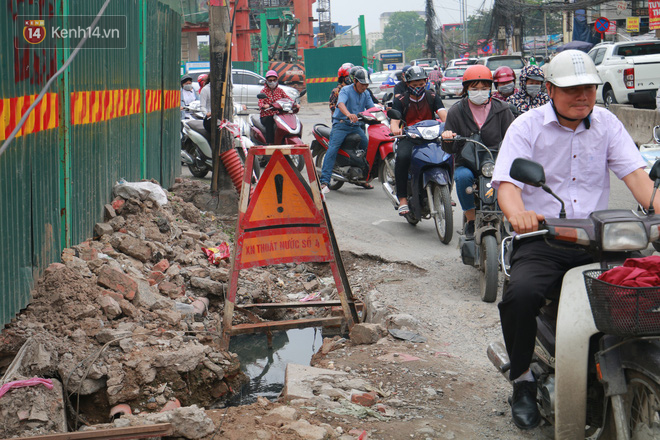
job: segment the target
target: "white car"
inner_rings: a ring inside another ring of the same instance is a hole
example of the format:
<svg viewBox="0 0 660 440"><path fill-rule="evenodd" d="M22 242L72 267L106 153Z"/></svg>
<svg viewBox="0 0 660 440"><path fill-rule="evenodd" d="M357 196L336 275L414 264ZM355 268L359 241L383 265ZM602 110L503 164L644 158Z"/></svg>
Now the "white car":
<svg viewBox="0 0 660 440"><path fill-rule="evenodd" d="M266 82L265 78L251 71L240 69L232 69L232 83L233 99L235 104L244 105L250 108L258 108L258 99L256 96L263 88ZM296 89L288 86L280 85L289 98L295 101L301 95ZM197 77L202 74L209 74L208 70L191 71L189 74L193 79L193 88L199 91L199 85L197 82Z"/></svg>

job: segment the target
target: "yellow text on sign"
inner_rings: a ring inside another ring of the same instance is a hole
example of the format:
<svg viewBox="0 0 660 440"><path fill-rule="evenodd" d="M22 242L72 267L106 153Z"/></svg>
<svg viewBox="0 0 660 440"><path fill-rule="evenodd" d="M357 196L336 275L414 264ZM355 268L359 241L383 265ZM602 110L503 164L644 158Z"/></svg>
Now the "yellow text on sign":
<svg viewBox="0 0 660 440"><path fill-rule="evenodd" d="M328 261L333 258L327 245L327 238L322 231L304 232L294 232L282 230L262 235L255 235L255 231L246 233L242 246L240 261L242 267L247 267L303 261Z"/></svg>

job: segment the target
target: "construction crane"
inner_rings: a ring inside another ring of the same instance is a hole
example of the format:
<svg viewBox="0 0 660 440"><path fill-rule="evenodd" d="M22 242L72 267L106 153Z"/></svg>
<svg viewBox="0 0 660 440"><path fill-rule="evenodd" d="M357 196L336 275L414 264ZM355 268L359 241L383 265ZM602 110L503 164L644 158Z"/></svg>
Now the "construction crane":
<svg viewBox="0 0 660 440"><path fill-rule="evenodd" d="M330 0L318 0L318 4L317 11L319 14L319 33L317 36L318 41L318 45L320 46L331 40L335 37L335 33L332 24L331 19Z"/></svg>

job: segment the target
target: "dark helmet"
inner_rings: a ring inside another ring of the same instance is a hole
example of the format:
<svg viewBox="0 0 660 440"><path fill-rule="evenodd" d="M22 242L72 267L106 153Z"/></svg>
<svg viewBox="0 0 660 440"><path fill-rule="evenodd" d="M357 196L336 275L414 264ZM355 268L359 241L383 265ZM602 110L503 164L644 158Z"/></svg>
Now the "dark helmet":
<svg viewBox="0 0 660 440"><path fill-rule="evenodd" d="M406 82L409 82L417 80L425 79L429 78L426 72L422 67L418 66L413 66L405 72L405 78Z"/></svg>
<svg viewBox="0 0 660 440"><path fill-rule="evenodd" d="M181 84L182 86L185 82L190 81L192 82L192 77L189 75L184 75L181 79Z"/></svg>
<svg viewBox="0 0 660 440"><path fill-rule="evenodd" d="M406 72L413 66L407 65L403 67L401 71L401 79L402 81L406 81Z"/></svg>
<svg viewBox="0 0 660 440"><path fill-rule="evenodd" d="M367 84L371 83L370 76L367 70L360 66L356 66L351 69L350 74L353 81L357 81L362 84Z"/></svg>

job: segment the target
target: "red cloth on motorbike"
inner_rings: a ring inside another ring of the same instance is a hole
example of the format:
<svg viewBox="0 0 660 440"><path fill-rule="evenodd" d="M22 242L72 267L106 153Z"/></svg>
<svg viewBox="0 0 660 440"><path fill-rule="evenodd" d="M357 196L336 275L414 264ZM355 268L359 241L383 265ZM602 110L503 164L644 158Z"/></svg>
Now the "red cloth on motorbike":
<svg viewBox="0 0 660 440"><path fill-rule="evenodd" d="M599 277L600 280L614 285L630 287L660 287L660 256L653 255L648 257L640 258L631 258L626 260L623 266L619 266L602 273Z"/></svg>
<svg viewBox="0 0 660 440"><path fill-rule="evenodd" d="M268 107L278 100L283 99L289 99L286 94L279 86L274 89L266 86L259 92L267 95L267 98L263 99L259 99L258 104L260 108L264 107ZM260 117L272 116L277 114L276 110L271 109L269 110L261 110Z"/></svg>

